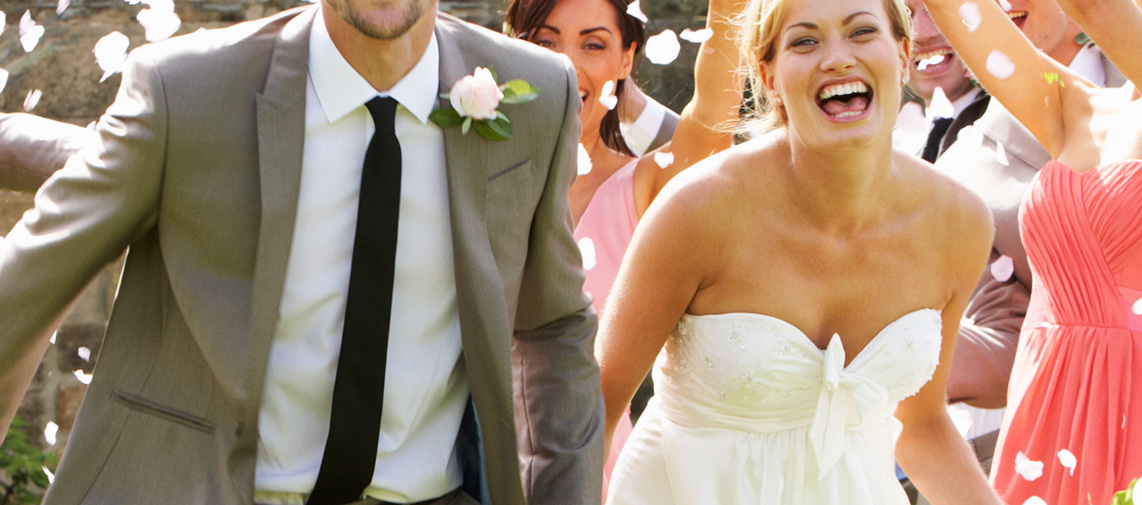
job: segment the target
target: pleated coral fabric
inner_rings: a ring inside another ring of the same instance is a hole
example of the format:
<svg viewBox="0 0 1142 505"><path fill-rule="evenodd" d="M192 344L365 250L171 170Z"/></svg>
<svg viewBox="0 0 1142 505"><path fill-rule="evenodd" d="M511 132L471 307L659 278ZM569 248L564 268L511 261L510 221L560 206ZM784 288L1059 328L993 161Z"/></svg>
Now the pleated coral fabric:
<svg viewBox="0 0 1142 505"><path fill-rule="evenodd" d="M1099 166L1081 174L1054 160L1043 167L1024 199L1020 214L1020 225L1034 278L1029 312L1024 324L1010 382L1007 412L996 453L992 482L1007 503L1020 504L1036 495L1050 505L1109 504L1114 491L1124 489L1133 478L1142 477L1142 317L1132 309L1142 296L1142 161L1132 160Z"/></svg>

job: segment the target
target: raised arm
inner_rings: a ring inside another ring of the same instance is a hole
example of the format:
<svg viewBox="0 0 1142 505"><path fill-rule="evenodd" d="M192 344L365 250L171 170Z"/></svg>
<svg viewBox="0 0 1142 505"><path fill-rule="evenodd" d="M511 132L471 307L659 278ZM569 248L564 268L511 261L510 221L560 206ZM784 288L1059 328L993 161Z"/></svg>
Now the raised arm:
<svg viewBox="0 0 1142 505"><path fill-rule="evenodd" d="M67 158L76 152L87 141L98 136L93 130L32 115L20 113L16 114L0 114L0 189L30 192L35 192L41 184L66 162Z"/></svg>
<svg viewBox="0 0 1142 505"><path fill-rule="evenodd" d="M683 110L671 141L656 152L673 153L673 162L663 169L655 160L653 151L642 158L636 176L636 208L640 216L669 180L682 171L712 154L729 148L733 143L732 122L737 119L742 97L742 81L738 72L741 61L736 44L737 31L734 22L735 16L744 9L747 2L743 0L710 0L706 27L712 31L710 38L703 42L699 50L694 69L695 89L691 100ZM647 178L649 183L641 184Z"/></svg>
<svg viewBox="0 0 1142 505"><path fill-rule="evenodd" d="M1092 86L1087 81L1036 49L993 0L924 0L934 21L986 90L1003 104L1021 123L1025 125L1054 158L1062 152L1065 143L1064 102L1082 87L1086 88Z"/></svg>
<svg viewBox="0 0 1142 505"><path fill-rule="evenodd" d="M1142 9L1132 0L1058 0L1059 5L1072 20L1076 21L1123 74L1133 83L1136 88L1142 85L1142 61L1137 54L1138 47L1142 46Z"/></svg>

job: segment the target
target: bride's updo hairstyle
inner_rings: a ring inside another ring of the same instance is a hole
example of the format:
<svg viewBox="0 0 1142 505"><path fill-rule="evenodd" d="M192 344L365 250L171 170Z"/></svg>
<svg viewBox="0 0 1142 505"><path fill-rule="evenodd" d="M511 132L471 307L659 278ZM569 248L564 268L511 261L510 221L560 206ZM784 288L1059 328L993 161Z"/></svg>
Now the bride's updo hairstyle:
<svg viewBox="0 0 1142 505"><path fill-rule="evenodd" d="M777 39L785 19L789 4L798 0L751 0L740 18L739 26L748 27L741 31L742 35L739 39L739 49L742 53L753 98L750 104L750 114L763 131L784 127L788 124L788 117L783 105L779 103L775 105L769 96L762 75L760 63L771 64L775 58ZM910 12L903 0L883 0L883 5L890 21L893 34L897 41L907 40L911 48L912 25Z"/></svg>

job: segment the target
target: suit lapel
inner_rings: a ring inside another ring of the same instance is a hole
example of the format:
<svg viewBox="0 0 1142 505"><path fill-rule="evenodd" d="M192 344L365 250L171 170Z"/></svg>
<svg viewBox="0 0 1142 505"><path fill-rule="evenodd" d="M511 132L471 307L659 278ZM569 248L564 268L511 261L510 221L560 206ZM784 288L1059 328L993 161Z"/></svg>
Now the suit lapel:
<svg viewBox="0 0 1142 505"><path fill-rule="evenodd" d="M458 305L464 357L474 406L479 424L481 467L489 496L481 497L495 503L516 503L521 501L513 412L510 349L511 322L506 320L507 309L503 285L490 243L485 214L490 154L495 142L484 139L473 131L463 135L460 128L444 128L444 135ZM436 32L440 51L440 93L445 94L455 82L486 62L470 61L468 48L458 38L459 22L444 16L438 16ZM441 100L438 107L450 107L446 100Z"/></svg>
<svg viewBox="0 0 1142 505"><path fill-rule="evenodd" d="M240 435L240 447L252 455L256 454L258 412L260 407L269 352L279 318L279 311L296 216L301 170L304 135L309 32L317 9L311 7L289 21L283 29L274 48L263 94L256 95L259 165L261 192L261 215L253 289L251 335L251 360L247 382L248 403L244 418L246 429Z"/></svg>

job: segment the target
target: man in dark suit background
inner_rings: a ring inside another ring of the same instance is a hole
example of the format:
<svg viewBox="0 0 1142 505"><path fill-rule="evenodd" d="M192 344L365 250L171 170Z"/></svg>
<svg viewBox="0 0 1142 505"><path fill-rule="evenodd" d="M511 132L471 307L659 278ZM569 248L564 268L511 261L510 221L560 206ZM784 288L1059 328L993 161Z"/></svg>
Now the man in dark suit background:
<svg viewBox="0 0 1142 505"><path fill-rule="evenodd" d="M579 100L570 63L544 50L436 13L434 0L324 0L318 5L140 48L130 56L117 99L98 124L98 141L90 142L43 186L35 207L0 244L0 356L1 428L8 425L60 315L90 277L129 246L128 258L97 370L45 503L339 503L362 499L367 503L572 503L594 502L601 493L602 431L598 373L592 354L595 319L581 290L582 275L565 198L575 171ZM399 212L385 226L395 227L390 304L365 303L366 313L391 310L380 392L383 408L365 466L330 448L334 437L348 428L336 416L342 378L349 319L363 317L352 308L357 275L364 227L366 201L398 201ZM525 79L541 89L534 103L499 105L515 126L513 138L499 143L429 122L428 115L454 83L478 67L494 67L501 80ZM61 154L0 121L1 148L40 174L55 169ZM372 171L374 142L383 135L399 152L398 189L392 196L375 197L360 177ZM346 500L315 491L315 483L364 468L365 481ZM512 410L512 347L520 358L522 412Z"/></svg>

